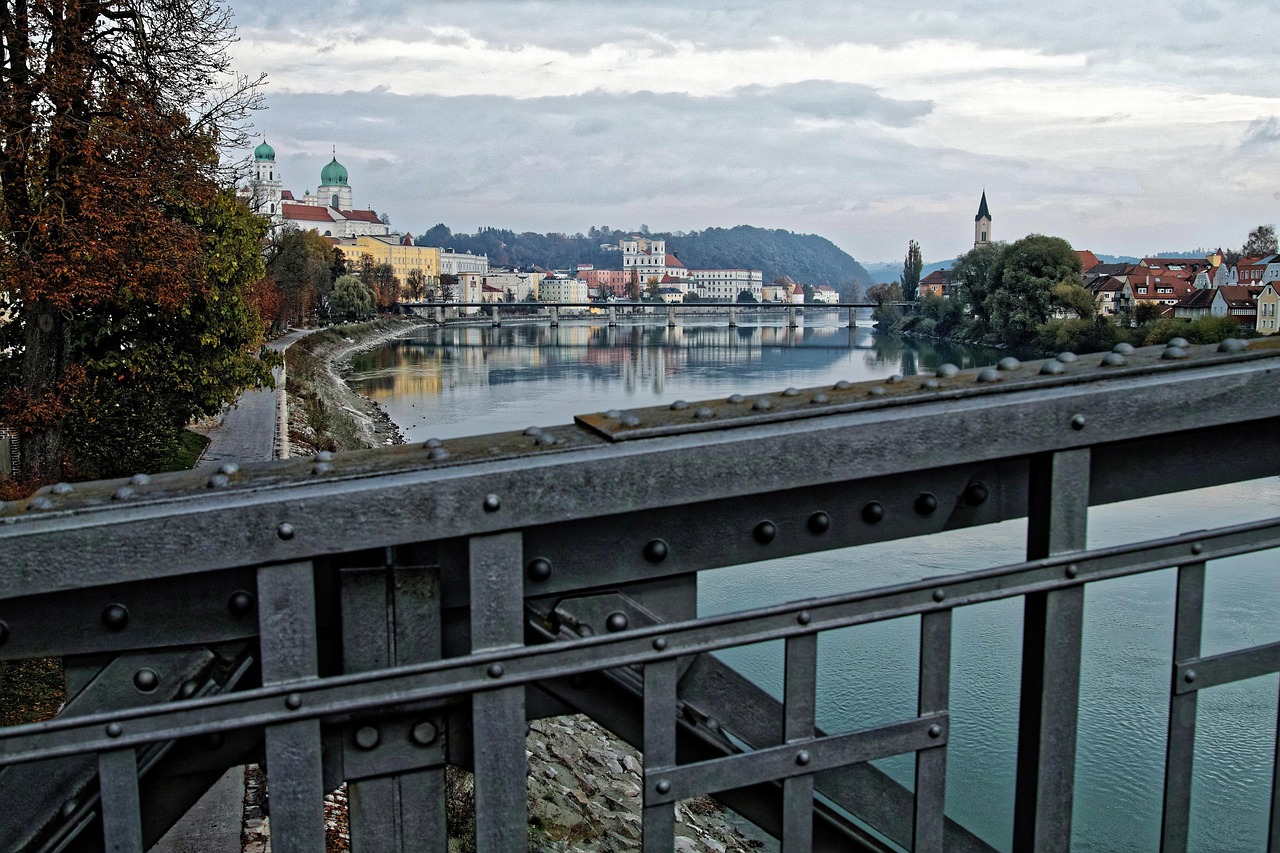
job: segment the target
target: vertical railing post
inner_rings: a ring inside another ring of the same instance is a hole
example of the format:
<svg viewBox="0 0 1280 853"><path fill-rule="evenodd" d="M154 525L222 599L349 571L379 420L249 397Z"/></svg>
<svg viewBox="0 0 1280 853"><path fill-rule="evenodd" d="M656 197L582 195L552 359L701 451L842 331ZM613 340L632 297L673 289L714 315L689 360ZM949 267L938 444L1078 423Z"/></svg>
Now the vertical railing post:
<svg viewBox="0 0 1280 853"><path fill-rule="evenodd" d="M677 661L671 660L646 664L644 668L644 712L642 749L644 765L643 853L671 853L674 849L674 834L675 804L671 802L650 804L652 793L667 793L663 786L670 786L662 777L661 770L676 765L676 711Z"/></svg>
<svg viewBox="0 0 1280 853"><path fill-rule="evenodd" d="M438 659L441 652L438 570L421 567L396 567L393 549L388 549L387 566L341 570L343 672L359 672ZM444 850L446 845L444 773L442 766L350 782L348 795L351 853L407 853L418 850ZM429 742L415 737L412 742L422 751L423 759L443 761L438 739ZM426 731L435 731L434 723L428 721Z"/></svg>
<svg viewBox="0 0 1280 853"><path fill-rule="evenodd" d="M916 758L915 793L912 853L942 853L945 824L946 746L918 751ZM951 628L951 610L922 614L920 630L920 664L918 688L918 713L922 715L949 711L949 695Z"/></svg>
<svg viewBox="0 0 1280 853"><path fill-rule="evenodd" d="M1021 687L1013 841L1014 851L1069 851L1070 845L1077 727L1084 589L1082 585L1026 595L1024 610ZM1030 466L1027 545L1027 558L1034 560L1085 548L1086 542L1091 459L1089 447L1033 456Z"/></svg>
<svg viewBox="0 0 1280 853"><path fill-rule="evenodd" d="M1184 853L1188 848L1192 779L1198 691L1178 692L1176 683L1171 682L1164 787L1161 846L1162 853ZM1177 679L1179 665L1200 657L1205 583L1205 563L1198 562L1178 567L1174 629L1172 679Z"/></svg>
<svg viewBox="0 0 1280 853"><path fill-rule="evenodd" d="M315 853L324 849L325 837L320 725L316 718L273 724L266 731L266 755L272 831L272 849L278 853ZM261 568L257 574L262 681L265 687L317 677L317 630L313 565L309 561ZM290 694L284 701L285 708L296 712L304 703L299 694Z"/></svg>
<svg viewBox="0 0 1280 853"><path fill-rule="evenodd" d="M800 744L813 738L815 729L817 650L817 633L787 638L785 645L783 742ZM814 777L812 773L785 779L783 783L783 828L782 853L806 853L812 849ZM809 754L798 747L797 763L808 764Z"/></svg>
<svg viewBox="0 0 1280 853"><path fill-rule="evenodd" d="M525 693L523 685L474 693L472 700L472 738L474 749L477 853L499 853L527 849L528 841ZM521 647L524 639L522 537L518 531L470 538L470 600L471 652ZM488 674L499 683L504 672L500 663L491 664Z"/></svg>

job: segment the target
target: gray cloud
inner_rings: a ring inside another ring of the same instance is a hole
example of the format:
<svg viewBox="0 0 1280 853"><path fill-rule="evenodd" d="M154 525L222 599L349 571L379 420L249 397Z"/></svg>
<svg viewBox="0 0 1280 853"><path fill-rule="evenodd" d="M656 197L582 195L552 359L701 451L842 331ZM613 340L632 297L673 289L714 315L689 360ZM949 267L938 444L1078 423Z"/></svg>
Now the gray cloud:
<svg viewBox="0 0 1280 853"><path fill-rule="evenodd" d="M382 38L405 43L462 47L475 38L502 52L538 45L578 56L607 44L627 45L668 58L675 43L696 59L719 51L730 65L736 50L771 47L798 55L843 43L891 49L929 39L928 51L964 45L982 67L972 71L962 62L900 91L826 80L738 88L718 96L590 91L578 95L519 99L497 95L458 97L397 95L407 74L435 73L448 95L450 65L417 61L412 72L363 53L364 74L334 87L366 90L301 94L268 89L269 110L256 120L279 154L288 187L311 190L333 144L349 169L358 202L389 213L397 227L416 231L443 220L460 231L488 223L522 229L570 231L605 222L675 230L743 223L823 233L864 259L900 257L910 236L924 241L928 258L952 256L969 242L977 193L986 185L1001 238L1054 232L1099 251L1136 253L1179 245L1237 244L1254 221L1271 217L1271 189L1280 184L1280 163L1253 153L1280 140L1279 114L1268 51L1214 46L1227 35L1207 28L1200 6L1184 3L1172 12L1163 0L1029 7L1021 0L921 0L906 7L893 0L655 0L632 12L595 0L442 0L429 6L390 0L349 0L289 6L231 0L246 43L308 45L313 52ZM1260 34L1277 31L1280 7L1269 0L1211 0L1211 12ZM1045 106L1014 124L1000 108L1007 90L1033 90ZM314 78L312 58L301 50L264 68L283 81ZM1176 219L1187 197L1215 197L1213 218ZM338 68L360 52L346 47L313 61ZM1051 67L1019 67L1028 50L1062 59ZM956 110L958 85L971 82L981 103ZM982 135L960 124L978 113ZM1076 100L1057 112L1058 90ZM884 61L907 63L908 52Z"/></svg>
<svg viewBox="0 0 1280 853"><path fill-rule="evenodd" d="M1242 137L1242 145L1248 146L1267 145L1280 142L1280 119L1274 116L1255 118L1249 125Z"/></svg>

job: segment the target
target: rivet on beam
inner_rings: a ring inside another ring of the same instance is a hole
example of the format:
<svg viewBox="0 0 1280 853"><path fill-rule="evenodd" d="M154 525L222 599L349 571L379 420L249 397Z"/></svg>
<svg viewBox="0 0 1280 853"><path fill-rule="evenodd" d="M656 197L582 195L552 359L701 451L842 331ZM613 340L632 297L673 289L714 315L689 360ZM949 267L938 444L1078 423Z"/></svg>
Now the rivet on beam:
<svg viewBox="0 0 1280 853"><path fill-rule="evenodd" d="M866 523L873 524L880 522L885 517L885 511L883 505L875 500L866 504L861 511L861 517Z"/></svg>
<svg viewBox="0 0 1280 853"><path fill-rule="evenodd" d="M815 534L820 534L829 530L831 523L830 517L827 513L819 511L812 514L808 519L807 526L810 531Z"/></svg>
<svg viewBox="0 0 1280 853"><path fill-rule="evenodd" d="M765 520L757 524L753 531L753 537L759 544L768 544L776 537L777 531L776 525L772 521Z"/></svg>
<svg viewBox="0 0 1280 853"><path fill-rule="evenodd" d="M360 749L368 751L373 749L380 743L380 733L377 727L371 725L367 725L359 728L356 732L354 738L356 744Z"/></svg>
<svg viewBox="0 0 1280 853"><path fill-rule="evenodd" d="M646 560L651 563L659 563L666 559L669 553L669 548L667 543L661 539L654 539L647 542L643 549L643 555Z"/></svg>
<svg viewBox="0 0 1280 853"><path fill-rule="evenodd" d="M103 623L105 627L112 631L118 631L122 630L127 626L129 619L129 612L125 606L117 603L107 606L103 611L101 617Z"/></svg>
<svg viewBox="0 0 1280 853"><path fill-rule="evenodd" d="M551 576L552 570L552 566L551 561L545 558L540 557L534 559L529 562L526 568L527 577L531 580L537 582L542 582L547 580Z"/></svg>
<svg viewBox="0 0 1280 853"><path fill-rule="evenodd" d="M237 616L244 616L253 612L255 603L255 599L251 592L243 590L236 590L230 597L228 601L228 608L231 613Z"/></svg>

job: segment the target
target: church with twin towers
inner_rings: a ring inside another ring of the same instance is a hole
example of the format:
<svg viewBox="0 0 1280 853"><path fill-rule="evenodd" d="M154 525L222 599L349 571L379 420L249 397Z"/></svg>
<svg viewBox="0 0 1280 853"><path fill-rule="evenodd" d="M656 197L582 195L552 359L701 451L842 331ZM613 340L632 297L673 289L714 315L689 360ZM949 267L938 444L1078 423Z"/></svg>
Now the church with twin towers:
<svg viewBox="0 0 1280 853"><path fill-rule="evenodd" d="M303 230L315 230L324 236L336 239L363 236L384 236L390 233L390 226L372 208L356 209L347 169L337 161L335 149L331 161L322 168L316 191L305 191L300 198L284 187L274 148L264 141L254 149L248 185L242 188L241 193L254 211L270 220L274 229L290 226Z"/></svg>

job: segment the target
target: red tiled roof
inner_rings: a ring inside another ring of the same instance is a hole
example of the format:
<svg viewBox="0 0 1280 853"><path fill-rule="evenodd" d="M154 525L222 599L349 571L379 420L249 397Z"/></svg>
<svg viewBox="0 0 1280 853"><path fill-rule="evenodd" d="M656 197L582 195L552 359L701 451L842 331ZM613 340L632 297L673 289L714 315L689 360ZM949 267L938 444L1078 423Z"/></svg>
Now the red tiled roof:
<svg viewBox="0 0 1280 853"><path fill-rule="evenodd" d="M1255 286L1233 285L1225 285L1217 289L1230 308L1247 308L1256 307L1257 299L1263 288Z"/></svg>
<svg viewBox="0 0 1280 853"><path fill-rule="evenodd" d="M684 267L683 263L673 254L667 253L665 257L665 264L667 267L682 268Z"/></svg>
<svg viewBox="0 0 1280 853"><path fill-rule="evenodd" d="M1101 263L1100 259L1090 250L1076 250L1076 253L1080 259L1082 267L1082 272L1087 272Z"/></svg>
<svg viewBox="0 0 1280 853"><path fill-rule="evenodd" d="M341 215L349 220L361 221L373 223L382 224L376 213L371 210L340 210Z"/></svg>
<svg viewBox="0 0 1280 853"><path fill-rule="evenodd" d="M291 190L283 190L281 197L283 201L293 201L295 200Z"/></svg>
<svg viewBox="0 0 1280 853"><path fill-rule="evenodd" d="M301 204L282 204L281 209L284 218L305 221L335 222L327 208Z"/></svg>
<svg viewBox="0 0 1280 853"><path fill-rule="evenodd" d="M1203 308L1207 309L1212 303L1214 296L1214 291L1206 288L1196 289L1180 300L1177 307L1190 308Z"/></svg>
<svg viewBox="0 0 1280 853"><path fill-rule="evenodd" d="M944 270L937 270L930 273L920 280L920 285L945 285L948 281L948 273Z"/></svg>

